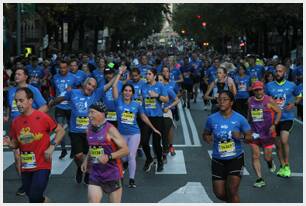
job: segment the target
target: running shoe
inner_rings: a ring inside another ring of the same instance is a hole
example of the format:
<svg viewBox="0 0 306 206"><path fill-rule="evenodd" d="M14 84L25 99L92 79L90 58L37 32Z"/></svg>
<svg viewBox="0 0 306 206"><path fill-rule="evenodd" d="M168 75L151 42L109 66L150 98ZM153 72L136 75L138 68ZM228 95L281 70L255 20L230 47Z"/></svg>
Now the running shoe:
<svg viewBox="0 0 306 206"><path fill-rule="evenodd" d="M88 185L89 183L89 173L85 173L84 178L84 184Z"/></svg>
<svg viewBox="0 0 306 206"><path fill-rule="evenodd" d="M134 179L129 179L129 186L127 187L132 188L136 188L136 185Z"/></svg>
<svg viewBox="0 0 306 206"><path fill-rule="evenodd" d="M277 176L284 177L284 168L282 165L277 173Z"/></svg>
<svg viewBox="0 0 306 206"><path fill-rule="evenodd" d="M18 196L24 196L25 194L25 192L22 185L17 191L16 194Z"/></svg>
<svg viewBox="0 0 306 206"><path fill-rule="evenodd" d="M289 166L290 165L285 165L283 171L283 177L290 177L291 175L291 170Z"/></svg>
<svg viewBox="0 0 306 206"><path fill-rule="evenodd" d="M158 162L157 167L157 172L159 172L163 171L163 162Z"/></svg>
<svg viewBox="0 0 306 206"><path fill-rule="evenodd" d="M154 163L155 162L151 159L152 160L146 160L143 170L148 173L149 171L150 173L151 168Z"/></svg>
<svg viewBox="0 0 306 206"><path fill-rule="evenodd" d="M169 151L171 155L171 156L175 156L176 155L175 148L172 146L169 147Z"/></svg>
<svg viewBox="0 0 306 206"><path fill-rule="evenodd" d="M253 186L259 188L266 186L266 185L265 181L261 178L257 179Z"/></svg>
<svg viewBox="0 0 306 206"><path fill-rule="evenodd" d="M83 172L82 172L80 167L78 167L76 173L75 179L78 184L80 184L82 182L83 176Z"/></svg>
<svg viewBox="0 0 306 206"><path fill-rule="evenodd" d="M275 173L276 169L276 165L275 165L274 161L272 161L272 165L269 169L271 173Z"/></svg>
<svg viewBox="0 0 306 206"><path fill-rule="evenodd" d="M65 149L63 149L60 156L59 155L59 159L63 159L67 154L67 150Z"/></svg>

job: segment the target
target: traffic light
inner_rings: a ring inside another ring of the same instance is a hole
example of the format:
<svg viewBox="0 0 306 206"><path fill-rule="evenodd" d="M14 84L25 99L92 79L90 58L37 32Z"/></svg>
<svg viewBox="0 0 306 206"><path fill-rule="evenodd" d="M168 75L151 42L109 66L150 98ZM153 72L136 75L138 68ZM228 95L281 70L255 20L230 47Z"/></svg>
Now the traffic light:
<svg viewBox="0 0 306 206"><path fill-rule="evenodd" d="M196 19L201 19L201 16L199 15L195 16L198 18Z"/></svg>
<svg viewBox="0 0 306 206"><path fill-rule="evenodd" d="M205 28L207 24L205 21L203 22L202 23L202 27L204 27Z"/></svg>

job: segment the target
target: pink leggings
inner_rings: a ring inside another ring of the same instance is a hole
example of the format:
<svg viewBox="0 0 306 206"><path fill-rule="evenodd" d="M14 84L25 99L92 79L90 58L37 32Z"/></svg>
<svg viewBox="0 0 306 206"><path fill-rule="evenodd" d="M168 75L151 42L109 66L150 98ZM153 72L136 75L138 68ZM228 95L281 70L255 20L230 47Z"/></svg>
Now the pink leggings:
<svg viewBox="0 0 306 206"><path fill-rule="evenodd" d="M129 161L128 162L129 178L132 179L134 179L136 170L136 155L137 151L140 141L140 134L135 134L133 135L123 135L126 141L128 146L129 152L128 156L126 156L122 158L123 162Z"/></svg>

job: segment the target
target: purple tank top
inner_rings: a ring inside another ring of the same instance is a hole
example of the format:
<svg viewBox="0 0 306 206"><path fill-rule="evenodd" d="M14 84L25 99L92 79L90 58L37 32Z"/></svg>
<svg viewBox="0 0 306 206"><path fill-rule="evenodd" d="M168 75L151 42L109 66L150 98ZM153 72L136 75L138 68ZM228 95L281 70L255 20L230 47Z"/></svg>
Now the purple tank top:
<svg viewBox="0 0 306 206"><path fill-rule="evenodd" d="M115 180L118 180L123 177L121 159L115 159L110 161L105 164L98 162L97 158L103 154L110 154L116 151L117 147L111 139L107 136L108 130L113 126L109 123L107 121L104 126L97 132L93 132L91 129L91 125L89 125L87 135L87 139L89 147L89 168L90 178L102 183Z"/></svg>
<svg viewBox="0 0 306 206"><path fill-rule="evenodd" d="M254 96L250 97L249 108L251 115L251 127L253 131L254 132L258 134L259 134L261 140L262 139L271 138L270 131L271 130L269 130L272 125L274 121L274 111L268 108L268 104L271 97L264 95L264 99L261 101L257 101Z"/></svg>

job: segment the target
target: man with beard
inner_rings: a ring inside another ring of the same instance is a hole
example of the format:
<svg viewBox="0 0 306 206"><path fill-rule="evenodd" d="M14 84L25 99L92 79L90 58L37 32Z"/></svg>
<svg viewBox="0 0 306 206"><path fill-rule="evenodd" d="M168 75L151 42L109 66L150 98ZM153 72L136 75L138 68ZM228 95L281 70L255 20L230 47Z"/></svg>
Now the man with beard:
<svg viewBox="0 0 306 206"><path fill-rule="evenodd" d="M285 73L286 69L284 65L280 64L276 66L275 81L269 82L266 86L266 93L273 98L276 103L281 109L282 113L280 121L276 126L276 130L278 138L276 139L276 143L278 155L279 160L281 165L280 169L277 173L278 176L283 177L291 177L291 172L289 164L289 145L288 140L295 116L293 108L295 106L299 99L295 84L285 79Z"/></svg>

